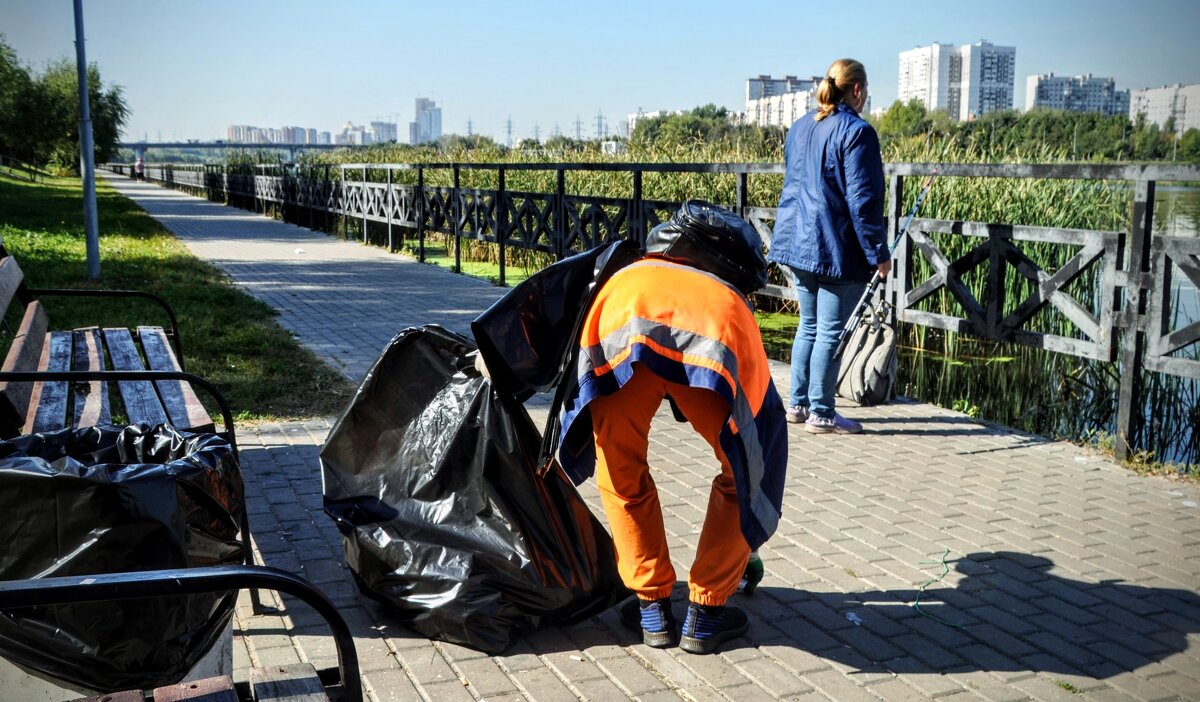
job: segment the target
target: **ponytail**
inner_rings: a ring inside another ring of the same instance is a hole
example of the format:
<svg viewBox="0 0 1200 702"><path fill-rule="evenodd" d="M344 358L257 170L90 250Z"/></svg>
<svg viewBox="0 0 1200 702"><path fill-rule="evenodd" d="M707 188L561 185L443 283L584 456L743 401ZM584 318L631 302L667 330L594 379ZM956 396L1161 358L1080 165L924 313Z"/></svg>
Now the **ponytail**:
<svg viewBox="0 0 1200 702"><path fill-rule="evenodd" d="M847 92L851 90L854 85L865 85L867 79L864 66L856 60L845 58L836 61L830 66L824 78L820 83L817 89L816 94L818 105L818 114L813 118L818 122L832 114L838 104L842 102Z"/></svg>

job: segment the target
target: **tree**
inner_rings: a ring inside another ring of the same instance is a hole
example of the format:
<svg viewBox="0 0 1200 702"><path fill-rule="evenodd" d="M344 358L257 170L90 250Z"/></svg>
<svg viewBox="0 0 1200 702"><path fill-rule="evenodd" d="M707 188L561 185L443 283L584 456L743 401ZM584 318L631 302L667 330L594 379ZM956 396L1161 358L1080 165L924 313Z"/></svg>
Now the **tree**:
<svg viewBox="0 0 1200 702"><path fill-rule="evenodd" d="M1182 161L1186 161L1194 163L1200 163L1200 130L1194 128L1190 128L1184 132L1178 143L1178 159Z"/></svg>
<svg viewBox="0 0 1200 702"><path fill-rule="evenodd" d="M48 150L42 162L77 174L80 163L79 124L80 113L78 101L77 70L75 64L64 58L48 65L39 82L41 97L40 111L46 121L43 148ZM120 86L104 89L98 68L92 63L87 70L89 101L96 161L103 162L116 152L121 129L129 115Z"/></svg>
<svg viewBox="0 0 1200 702"><path fill-rule="evenodd" d="M25 131L29 116L25 108L31 99L33 83L27 69L20 64L14 50L5 43L3 35L0 35L0 155L8 155L28 161L33 161L33 154L18 136Z"/></svg>
<svg viewBox="0 0 1200 702"><path fill-rule="evenodd" d="M7 153L38 166L52 165L76 174L80 165L77 70L73 62L61 59L48 65L41 74L32 74L19 64L16 54L0 37L0 153ZM97 65L91 64L87 71L90 108L96 161L106 161L116 154L120 131L129 114L121 86L104 87Z"/></svg>
<svg viewBox="0 0 1200 702"><path fill-rule="evenodd" d="M910 136L924 132L930 124L926 108L920 100L915 98L904 104L897 99L879 120L877 129L881 137L899 137Z"/></svg>

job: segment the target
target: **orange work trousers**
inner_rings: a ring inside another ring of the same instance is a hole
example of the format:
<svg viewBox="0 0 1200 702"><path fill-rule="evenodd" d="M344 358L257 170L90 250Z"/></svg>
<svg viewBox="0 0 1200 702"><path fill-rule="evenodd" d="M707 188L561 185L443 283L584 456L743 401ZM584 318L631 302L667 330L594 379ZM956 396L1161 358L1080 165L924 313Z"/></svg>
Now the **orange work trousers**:
<svg viewBox="0 0 1200 702"><path fill-rule="evenodd" d="M668 394L695 429L712 448L720 465L720 474L713 480L705 519L688 580L690 601L704 605L722 605L735 592L751 551L742 534L735 483L729 462L719 445L719 434L729 418L728 404L714 391L667 382L639 363L629 381L616 393L589 402L596 447L596 479L614 542L618 570L624 584L644 600L670 597L677 578L669 554L660 501L648 464L648 435L652 419Z"/></svg>

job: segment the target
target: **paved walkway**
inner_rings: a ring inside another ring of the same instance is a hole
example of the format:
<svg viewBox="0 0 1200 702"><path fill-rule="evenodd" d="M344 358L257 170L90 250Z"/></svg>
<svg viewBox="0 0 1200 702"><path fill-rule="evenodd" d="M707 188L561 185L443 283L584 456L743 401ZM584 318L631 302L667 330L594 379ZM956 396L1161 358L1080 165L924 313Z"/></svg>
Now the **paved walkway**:
<svg viewBox="0 0 1200 702"><path fill-rule="evenodd" d="M375 700L738 700L1047 700L1200 700L1200 489L1162 478L1142 478L1078 447L977 423L966 416L924 404L899 402L876 408L848 408L847 414L865 421L867 432L857 437L812 436L793 429L785 509L779 531L763 550L768 573L758 594L735 597L751 616L750 634L709 657L649 648L620 626L613 610L572 627L553 627L527 636L503 655L493 656L416 636L357 592L343 563L340 538L323 511L317 454L334 418L239 428L255 543L268 564L304 574L339 603L356 636L367 691ZM176 233L196 254L217 264L247 291L280 311L280 322L313 350L356 381L393 334L406 326L437 323L459 332L504 290L393 255L158 187L117 178L110 181ZM711 475L704 445L666 414L656 420L651 447L677 568L683 573L691 559ZM336 663L324 625L304 606L285 597L283 616L251 616L244 600L239 609L236 668L310 660L321 669ZM599 514L595 485L586 484L581 493ZM777 383L786 388L785 367L776 365Z"/></svg>

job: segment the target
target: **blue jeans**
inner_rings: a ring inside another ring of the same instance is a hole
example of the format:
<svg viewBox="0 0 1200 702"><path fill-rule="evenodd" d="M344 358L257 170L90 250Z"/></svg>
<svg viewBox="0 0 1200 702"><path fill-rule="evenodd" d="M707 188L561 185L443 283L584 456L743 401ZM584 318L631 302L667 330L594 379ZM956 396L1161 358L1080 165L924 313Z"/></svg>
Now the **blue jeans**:
<svg viewBox="0 0 1200 702"><path fill-rule="evenodd" d="M866 283L847 282L786 266L795 288L800 309L798 326L791 355L791 390L789 406L806 407L809 412L830 419L835 413L834 395L839 365L832 360L839 334L866 288Z"/></svg>

